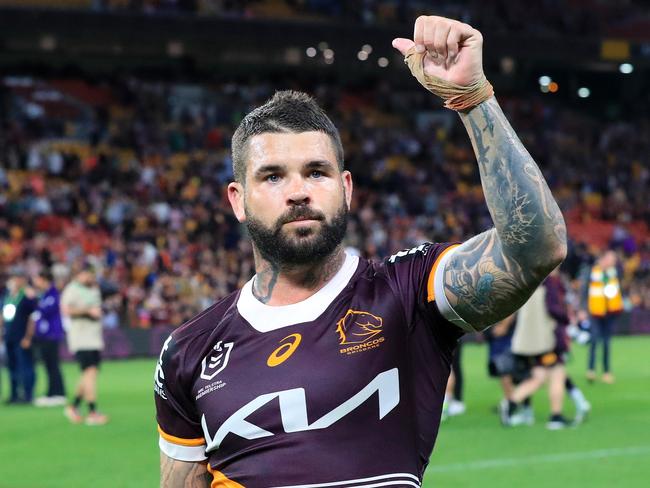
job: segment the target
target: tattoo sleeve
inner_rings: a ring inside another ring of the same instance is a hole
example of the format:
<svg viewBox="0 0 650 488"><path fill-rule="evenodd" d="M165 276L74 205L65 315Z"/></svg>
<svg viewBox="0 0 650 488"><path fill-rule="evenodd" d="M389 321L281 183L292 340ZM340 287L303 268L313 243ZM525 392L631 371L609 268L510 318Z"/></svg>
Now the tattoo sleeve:
<svg viewBox="0 0 650 488"><path fill-rule="evenodd" d="M208 473L206 463L181 461L173 459L161 453L160 464L160 470L161 474L160 485L161 488L209 488L213 477Z"/></svg>
<svg viewBox="0 0 650 488"><path fill-rule="evenodd" d="M445 293L455 311L477 331L491 325L515 311L524 303L548 273L562 261L566 253L566 229L562 215L539 169L510 126L495 98L491 98L466 113L461 113L461 118L468 131L477 159L486 202L495 227L472 238L461 245L448 262L445 271Z"/></svg>

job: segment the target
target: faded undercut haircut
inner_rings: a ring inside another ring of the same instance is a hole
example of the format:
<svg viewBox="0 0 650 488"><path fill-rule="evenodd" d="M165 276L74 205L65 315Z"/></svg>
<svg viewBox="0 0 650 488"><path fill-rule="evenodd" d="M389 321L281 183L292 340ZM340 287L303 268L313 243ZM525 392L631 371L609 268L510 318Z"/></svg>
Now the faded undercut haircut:
<svg viewBox="0 0 650 488"><path fill-rule="evenodd" d="M341 171L344 167L344 155L339 133L333 123L312 97L305 93L291 90L277 92L261 106L248 113L241 122L234 134L232 140L232 161L235 180L241 184L245 184L247 153L247 144L250 138L256 135L264 133L298 133L312 131L319 131L329 136L335 152L338 165Z"/></svg>

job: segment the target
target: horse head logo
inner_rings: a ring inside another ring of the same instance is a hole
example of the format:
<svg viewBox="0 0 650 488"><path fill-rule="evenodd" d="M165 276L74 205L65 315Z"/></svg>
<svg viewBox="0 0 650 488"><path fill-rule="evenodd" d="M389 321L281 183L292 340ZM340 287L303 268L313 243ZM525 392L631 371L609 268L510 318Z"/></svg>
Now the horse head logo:
<svg viewBox="0 0 650 488"><path fill-rule="evenodd" d="M338 321L336 330L339 335L340 345L353 344L359 344L364 343L372 339L382 332L383 319L368 312L360 311L349 309L343 318Z"/></svg>

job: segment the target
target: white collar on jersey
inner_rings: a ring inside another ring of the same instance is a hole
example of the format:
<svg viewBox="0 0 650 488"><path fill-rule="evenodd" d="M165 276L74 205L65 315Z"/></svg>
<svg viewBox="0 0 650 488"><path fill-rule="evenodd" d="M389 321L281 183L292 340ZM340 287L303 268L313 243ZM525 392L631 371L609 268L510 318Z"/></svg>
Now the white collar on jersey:
<svg viewBox="0 0 650 488"><path fill-rule="evenodd" d="M298 303L281 306L272 306L264 304L254 297L252 290L254 277L243 286L237 303L237 308L242 317L251 324L253 328L260 332L267 332L300 323L313 321L319 317L348 284L357 268L359 260L358 256L354 256L346 253L346 258L341 268L328 283L313 295Z"/></svg>

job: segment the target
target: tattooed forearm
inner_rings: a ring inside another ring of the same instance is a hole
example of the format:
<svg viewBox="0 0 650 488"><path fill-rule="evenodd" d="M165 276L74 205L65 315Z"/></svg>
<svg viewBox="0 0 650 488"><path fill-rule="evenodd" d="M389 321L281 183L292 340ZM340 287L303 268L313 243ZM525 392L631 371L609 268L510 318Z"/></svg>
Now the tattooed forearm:
<svg viewBox="0 0 650 488"><path fill-rule="evenodd" d="M476 328L483 328L508 315L521 306L549 272L560 263L566 252L566 230L562 215L539 169L516 135L493 97L461 117L469 133L477 158L485 197L495 228L475 237L462 245L446 265L445 280L446 294L457 313Z"/></svg>
<svg viewBox="0 0 650 488"><path fill-rule="evenodd" d="M175 460L161 453L160 463L161 469L161 473L160 488L209 488L211 483L212 477L208 471L206 463L187 462Z"/></svg>
<svg viewBox="0 0 650 488"><path fill-rule="evenodd" d="M492 98L466 114L461 114L461 118L468 129L477 157L486 200L498 234L505 248L512 247L512 252L520 252L530 257L530 248L522 245L541 239L540 245L551 250L565 246L566 237L563 217L539 169L530 155L517 137L495 99Z"/></svg>

